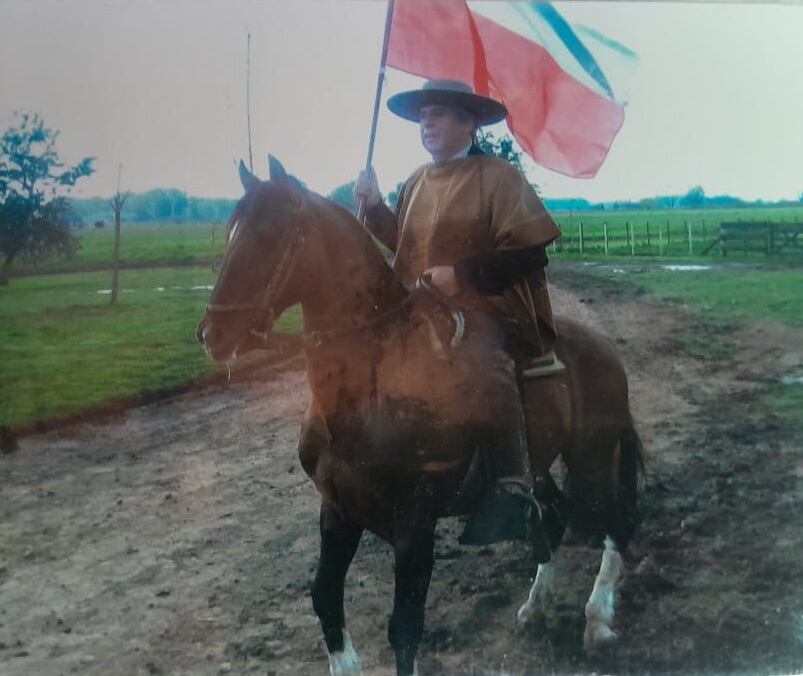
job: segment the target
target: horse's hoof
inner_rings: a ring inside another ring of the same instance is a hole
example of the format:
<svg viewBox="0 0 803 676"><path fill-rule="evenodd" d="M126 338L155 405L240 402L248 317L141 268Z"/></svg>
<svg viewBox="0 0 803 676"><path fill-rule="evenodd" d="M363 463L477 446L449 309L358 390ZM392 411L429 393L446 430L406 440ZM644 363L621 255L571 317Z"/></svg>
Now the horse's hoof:
<svg viewBox="0 0 803 676"><path fill-rule="evenodd" d="M344 644L344 651L329 653L330 676L362 676L362 671L360 662L348 632L343 630Z"/></svg>
<svg viewBox="0 0 803 676"><path fill-rule="evenodd" d="M517 611L517 624L521 629L532 623L535 617L540 614L539 609L533 607L526 603Z"/></svg>
<svg viewBox="0 0 803 676"><path fill-rule="evenodd" d="M339 660L340 653L336 653L331 655L330 656L330 676L362 676L363 673L358 659L354 661L350 660L348 655L345 660L341 657Z"/></svg>
<svg viewBox="0 0 803 676"><path fill-rule="evenodd" d="M593 623L586 626L584 633L583 645L586 651L590 652L611 644L617 640L617 635L609 626L602 623Z"/></svg>

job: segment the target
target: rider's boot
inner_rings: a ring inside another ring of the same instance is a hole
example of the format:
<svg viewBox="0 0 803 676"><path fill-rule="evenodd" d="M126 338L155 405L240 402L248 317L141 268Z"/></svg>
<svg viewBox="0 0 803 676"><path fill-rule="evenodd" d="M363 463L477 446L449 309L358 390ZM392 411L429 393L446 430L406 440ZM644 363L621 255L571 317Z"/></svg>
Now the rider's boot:
<svg viewBox="0 0 803 676"><path fill-rule="evenodd" d="M526 445L522 438L518 444L509 438L507 444L495 444L495 448L489 448L485 453L484 461L491 471L491 475L496 477L494 488L481 500L476 510L471 513L459 540L460 544L475 545L484 545L506 540L528 539L529 524L536 506L532 490L532 478L530 474Z"/></svg>
<svg viewBox="0 0 803 676"><path fill-rule="evenodd" d="M531 323L531 329L521 343L521 355L519 359L519 367L522 379L530 379L565 372L565 365L557 356L554 350L545 344L535 323Z"/></svg>

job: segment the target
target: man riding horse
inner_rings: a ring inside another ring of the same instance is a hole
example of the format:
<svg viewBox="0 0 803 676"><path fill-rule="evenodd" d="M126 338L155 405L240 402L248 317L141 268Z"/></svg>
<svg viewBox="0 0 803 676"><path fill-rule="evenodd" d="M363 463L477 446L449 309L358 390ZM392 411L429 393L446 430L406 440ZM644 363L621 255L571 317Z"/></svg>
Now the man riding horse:
<svg viewBox="0 0 803 676"><path fill-rule="evenodd" d="M419 123L422 142L433 161L415 170L400 190L394 212L382 202L375 173L363 172L355 183L355 197L364 203L367 229L396 255L392 266L404 285L411 289L418 281L466 312L468 329L491 322L493 329L484 333L488 368L504 393L505 420L497 420L505 431L491 448L486 448L481 459L496 488L470 519L460 540L465 544L482 544L526 537L526 515L531 502L532 480L529 467L524 418L519 390L520 379L547 376L564 370L552 349L556 338L545 274L547 260L545 246L560 235L559 229L526 179L510 162L483 153L474 141L478 127L504 120L508 110L499 102L477 94L465 83L448 80L431 80L422 89L400 93L390 98L387 105L397 116Z"/></svg>
<svg viewBox="0 0 803 676"><path fill-rule="evenodd" d="M417 171L404 186L396 215L380 205L374 178L362 177L358 193L368 197L371 225L396 253L395 270L388 265L367 232L347 210L306 189L271 157L269 181L261 181L240 164L244 194L233 212L226 255L196 336L212 358L225 363L267 343L275 321L291 306L302 305L303 341L311 399L299 441L299 461L321 495L320 556L310 595L325 638L331 675L354 676L363 672L345 621L344 581L363 534L367 530L390 544L394 552L394 594L388 632L399 676L412 676L424 627L426 599L435 560L437 520L473 511L462 542L474 544L528 535L538 567L527 600L516 616L521 625L543 615L553 579L553 559L566 527L604 544L599 572L585 609L584 646L590 649L615 639L615 590L623 568L622 555L638 523L637 488L643 453L629 408L626 373L609 339L570 319L555 317L554 330L545 293L543 246L555 237L558 230L519 172L500 159L470 153L475 125L504 117L504 109L456 83L432 83L421 93L392 100L392 107L422 122L423 140L436 162ZM531 355L552 345L566 367L564 373L541 378ZM566 468L566 481L559 489L548 472L558 457ZM537 415L523 418L522 399ZM495 491L488 490L487 474L495 478Z"/></svg>

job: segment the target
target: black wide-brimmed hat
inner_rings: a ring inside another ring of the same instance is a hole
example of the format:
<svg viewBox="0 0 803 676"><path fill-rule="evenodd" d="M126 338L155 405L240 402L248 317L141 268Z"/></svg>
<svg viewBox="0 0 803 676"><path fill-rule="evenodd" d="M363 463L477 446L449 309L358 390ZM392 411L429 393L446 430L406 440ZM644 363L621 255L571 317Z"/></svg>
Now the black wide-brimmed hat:
<svg viewBox="0 0 803 676"><path fill-rule="evenodd" d="M420 111L422 106L433 105L445 105L465 109L475 115L478 125L492 124L503 120L507 115L507 109L499 102L489 98L475 94L473 90L468 84L454 80L430 80L424 84L421 89L398 93L387 100L387 107L397 115L405 119L416 122L420 122Z"/></svg>

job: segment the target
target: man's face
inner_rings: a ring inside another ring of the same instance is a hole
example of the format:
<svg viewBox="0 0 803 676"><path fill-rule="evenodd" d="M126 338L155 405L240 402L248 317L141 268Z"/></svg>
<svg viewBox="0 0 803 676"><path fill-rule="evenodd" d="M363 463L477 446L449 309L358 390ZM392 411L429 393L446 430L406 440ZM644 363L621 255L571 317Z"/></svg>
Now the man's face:
<svg viewBox="0 0 803 676"><path fill-rule="evenodd" d="M420 132L423 145L436 162L448 160L470 144L474 128L474 123L470 115L462 115L454 108L442 105L431 105L421 107L420 118Z"/></svg>

